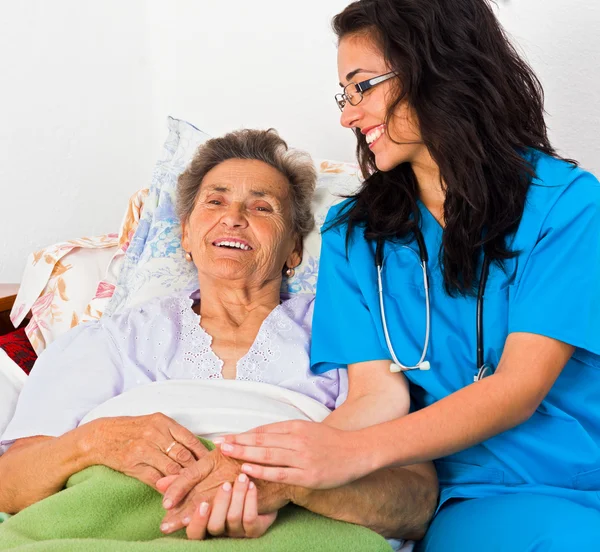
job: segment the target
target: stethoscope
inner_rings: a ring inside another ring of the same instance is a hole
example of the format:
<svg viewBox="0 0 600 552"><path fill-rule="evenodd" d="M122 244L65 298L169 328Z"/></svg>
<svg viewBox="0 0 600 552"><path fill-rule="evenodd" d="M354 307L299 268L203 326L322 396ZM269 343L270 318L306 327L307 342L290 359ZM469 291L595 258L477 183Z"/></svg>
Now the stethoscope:
<svg viewBox="0 0 600 552"><path fill-rule="evenodd" d="M375 261L377 270L380 313L385 339L390 353L394 362L390 366L390 372L401 372L413 370L430 370L430 363L425 358L428 350L430 337L430 303L429 282L427 270L428 255L423 236L421 230L417 227L414 234L419 250L419 259L423 274L423 282L425 293L426 317L426 325L425 340L419 361L414 366L406 366L399 361L394 350L389 333L385 314L384 295L382 281L382 268L384 260L383 254L384 242L383 238L377 238ZM476 363L477 371L473 381L478 381L494 373L493 367L488 363L484 363L483 330L483 303L485 290L489 273L489 258L485 254L484 256L478 289L476 309ZM400 246L418 255L413 249L406 245Z"/></svg>

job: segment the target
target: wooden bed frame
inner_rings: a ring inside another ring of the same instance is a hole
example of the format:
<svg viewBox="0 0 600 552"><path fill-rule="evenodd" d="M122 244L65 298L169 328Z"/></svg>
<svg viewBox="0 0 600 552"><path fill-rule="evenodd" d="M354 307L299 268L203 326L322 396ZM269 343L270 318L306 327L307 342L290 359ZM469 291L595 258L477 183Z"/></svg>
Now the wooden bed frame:
<svg viewBox="0 0 600 552"><path fill-rule="evenodd" d="M0 284L0 335L4 335L15 330L9 318L10 311L15 301L19 286L18 284Z"/></svg>

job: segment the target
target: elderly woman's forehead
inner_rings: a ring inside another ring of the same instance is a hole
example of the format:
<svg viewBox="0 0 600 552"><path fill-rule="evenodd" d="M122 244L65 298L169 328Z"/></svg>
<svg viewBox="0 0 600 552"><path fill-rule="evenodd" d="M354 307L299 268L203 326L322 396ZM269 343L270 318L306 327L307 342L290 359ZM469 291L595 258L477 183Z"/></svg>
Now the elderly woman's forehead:
<svg viewBox="0 0 600 552"><path fill-rule="evenodd" d="M257 189L262 189L271 193L279 195L287 195L289 190L289 184L285 176L279 171L273 167L261 161L232 159L224 162L216 166L207 173L202 182L202 188L207 190L217 188L238 189L242 188Z"/></svg>

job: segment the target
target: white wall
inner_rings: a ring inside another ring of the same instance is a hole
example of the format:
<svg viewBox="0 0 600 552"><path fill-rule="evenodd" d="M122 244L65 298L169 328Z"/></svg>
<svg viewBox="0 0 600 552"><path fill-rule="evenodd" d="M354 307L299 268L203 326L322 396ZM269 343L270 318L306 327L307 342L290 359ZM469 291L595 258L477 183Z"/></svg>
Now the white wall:
<svg viewBox="0 0 600 552"><path fill-rule="evenodd" d="M43 1L24 0L20 1L0 0L0 282L19 282L27 253L48 244L80 236L101 234L117 229L129 194L147 182L154 156L156 137L151 134L152 103L148 91L152 85L143 19L145 5L143 1L106 0L99 2L69 0Z"/></svg>
<svg viewBox="0 0 600 552"><path fill-rule="evenodd" d="M0 0L0 282L19 281L28 252L59 240L116 231L129 194L148 183L153 163L165 134L165 118L169 114L190 120L214 136L238 127L276 127L287 141L319 157L353 160L353 136L338 125L339 114L332 98L337 89L335 42L329 26L330 18L347 4L347 0L306 0L302 2L275 0L230 0L222 2L190 0L106 0L100 3L89 0ZM600 174L600 148L597 131L600 121L600 73L595 68L600 47L600 6L593 0L511 0L499 5L500 18L526 54L545 86L552 139L563 154L578 158L584 166Z"/></svg>
<svg viewBox="0 0 600 552"><path fill-rule="evenodd" d="M508 33L532 66L544 86L546 101L547 121L552 142L562 155L577 159L583 167L593 172L600 178L600 4L597 0L506 0L498 10L500 19Z"/></svg>

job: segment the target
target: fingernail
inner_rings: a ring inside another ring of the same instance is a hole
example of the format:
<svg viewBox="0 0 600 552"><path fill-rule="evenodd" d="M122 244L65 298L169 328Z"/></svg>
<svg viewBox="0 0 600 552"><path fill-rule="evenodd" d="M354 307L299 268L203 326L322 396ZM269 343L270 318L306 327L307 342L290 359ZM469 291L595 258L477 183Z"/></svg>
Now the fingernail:
<svg viewBox="0 0 600 552"><path fill-rule="evenodd" d="M216 437L218 438L213 439L213 443L216 444L220 444L226 441L224 437Z"/></svg>
<svg viewBox="0 0 600 552"><path fill-rule="evenodd" d="M170 499L165 499L163 502L163 507L166 509L170 509L173 505L173 501Z"/></svg>
<svg viewBox="0 0 600 552"><path fill-rule="evenodd" d="M247 475L243 474L240 474L238 478L239 482L244 483L246 482L248 478Z"/></svg>
<svg viewBox="0 0 600 552"><path fill-rule="evenodd" d="M249 489L253 489L255 488L255 484L252 482L250 482L249 487Z"/></svg>
<svg viewBox="0 0 600 552"><path fill-rule="evenodd" d="M209 505L207 502L202 502L199 508L199 512L202 516L206 515L208 511Z"/></svg>
<svg viewBox="0 0 600 552"><path fill-rule="evenodd" d="M231 489L232 488L231 483L227 482L225 482L222 487L224 491L229 492Z"/></svg>
<svg viewBox="0 0 600 552"><path fill-rule="evenodd" d="M252 467L248 465L244 464L241 469L245 472L252 472Z"/></svg>
<svg viewBox="0 0 600 552"><path fill-rule="evenodd" d="M231 452L235 449L234 448L231 444L223 443L221 446L221 450L227 452Z"/></svg>
<svg viewBox="0 0 600 552"><path fill-rule="evenodd" d="M161 524L160 528L162 532L167 532L169 529L169 525L168 523L165 523Z"/></svg>
<svg viewBox="0 0 600 552"><path fill-rule="evenodd" d="M191 518L189 517L185 517L186 518L183 518L182 522L186 527L191 522Z"/></svg>

